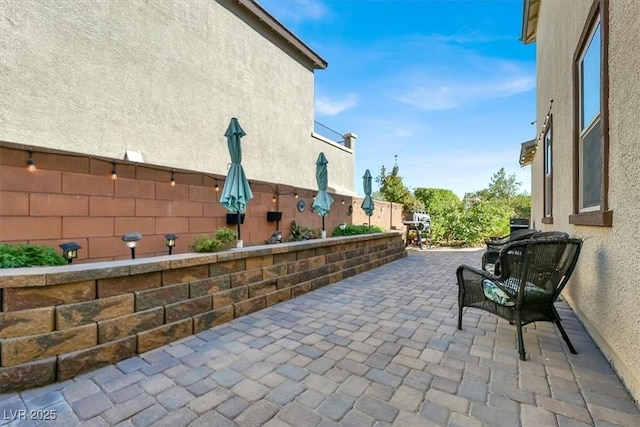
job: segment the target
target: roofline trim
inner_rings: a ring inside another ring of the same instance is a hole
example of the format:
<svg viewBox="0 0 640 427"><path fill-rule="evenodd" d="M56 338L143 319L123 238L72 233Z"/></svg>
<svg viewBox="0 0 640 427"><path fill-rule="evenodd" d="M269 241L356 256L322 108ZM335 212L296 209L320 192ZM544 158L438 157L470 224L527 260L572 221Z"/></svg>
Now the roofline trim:
<svg viewBox="0 0 640 427"><path fill-rule="evenodd" d="M322 58L300 39L257 3L253 0L238 0L236 1L259 20L263 22L283 39L294 47L314 64L314 68L319 69L326 69L328 65L327 61Z"/></svg>
<svg viewBox="0 0 640 427"><path fill-rule="evenodd" d="M522 167L526 166L532 163L533 158L537 149L537 139L534 139L521 143L521 149L519 162Z"/></svg>
<svg viewBox="0 0 640 427"><path fill-rule="evenodd" d="M523 0L523 5L522 28L520 40L525 44L528 44L536 41L537 29L537 24L541 0Z"/></svg>

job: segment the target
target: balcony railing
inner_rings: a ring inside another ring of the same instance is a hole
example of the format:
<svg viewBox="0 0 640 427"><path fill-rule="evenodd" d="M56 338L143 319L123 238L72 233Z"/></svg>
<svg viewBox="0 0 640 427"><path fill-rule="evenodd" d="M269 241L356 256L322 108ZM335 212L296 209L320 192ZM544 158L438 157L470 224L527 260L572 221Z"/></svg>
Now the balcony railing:
<svg viewBox="0 0 640 427"><path fill-rule="evenodd" d="M345 142L343 134L315 120L314 121L314 133L322 136L336 143L344 146Z"/></svg>

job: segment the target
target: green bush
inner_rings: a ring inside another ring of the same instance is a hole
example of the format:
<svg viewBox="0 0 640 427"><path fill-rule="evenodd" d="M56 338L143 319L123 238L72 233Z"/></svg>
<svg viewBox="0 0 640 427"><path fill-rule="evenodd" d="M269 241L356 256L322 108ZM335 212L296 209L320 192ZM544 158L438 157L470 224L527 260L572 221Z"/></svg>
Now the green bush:
<svg viewBox="0 0 640 427"><path fill-rule="evenodd" d="M344 230L341 229L340 226L335 227L333 231L332 236L346 236L366 234L379 233L385 231L381 227L374 225L370 226L366 225L357 225L347 224Z"/></svg>
<svg viewBox="0 0 640 427"><path fill-rule="evenodd" d="M0 268L13 268L39 266L49 266L64 265L68 262L51 247L44 245L32 245L24 244L16 246L12 246L8 244L0 244Z"/></svg>
<svg viewBox="0 0 640 427"><path fill-rule="evenodd" d="M215 233L215 239L219 240L223 244L232 244L236 242L237 238L237 233L226 227L222 227L217 229Z"/></svg>
<svg viewBox="0 0 640 427"><path fill-rule="evenodd" d="M237 234L228 228L226 227L217 228L213 238L206 235L198 236L194 242L189 247L191 251L199 253L206 252L215 252L232 248L237 238Z"/></svg>
<svg viewBox="0 0 640 427"><path fill-rule="evenodd" d="M299 241L303 240L316 239L322 235L320 230L298 225L295 221L292 221L291 228L291 233L288 240L291 241Z"/></svg>

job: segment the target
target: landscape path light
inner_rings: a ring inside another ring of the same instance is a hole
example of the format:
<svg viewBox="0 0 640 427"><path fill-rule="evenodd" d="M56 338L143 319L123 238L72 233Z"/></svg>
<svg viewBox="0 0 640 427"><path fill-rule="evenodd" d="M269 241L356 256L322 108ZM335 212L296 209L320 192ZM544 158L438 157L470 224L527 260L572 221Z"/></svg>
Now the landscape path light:
<svg viewBox="0 0 640 427"><path fill-rule="evenodd" d="M142 237L140 233L136 232L129 232L131 233L127 233L122 236L122 240L127 244L131 251L131 259L135 259L135 250L137 243Z"/></svg>
<svg viewBox="0 0 640 427"><path fill-rule="evenodd" d="M169 249L169 255L173 254L172 253L173 247L175 247L178 236L170 233L165 235L166 240L165 244Z"/></svg>
<svg viewBox="0 0 640 427"><path fill-rule="evenodd" d="M78 243L74 242L68 242L58 245L63 251L62 256L66 259L68 263L72 263L73 259L78 258L78 249L81 249L81 247Z"/></svg>

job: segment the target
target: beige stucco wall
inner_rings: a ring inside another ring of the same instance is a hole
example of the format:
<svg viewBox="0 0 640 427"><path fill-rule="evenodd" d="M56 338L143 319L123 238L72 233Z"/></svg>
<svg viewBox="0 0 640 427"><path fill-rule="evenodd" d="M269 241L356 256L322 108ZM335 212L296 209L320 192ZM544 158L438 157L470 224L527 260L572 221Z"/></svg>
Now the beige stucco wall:
<svg viewBox="0 0 640 427"><path fill-rule="evenodd" d="M640 399L640 288L640 247L637 240L640 234L640 153L637 146L640 136L640 121L637 116L640 109L640 80L636 77L640 66L640 10L635 0L615 0L609 2L610 22L609 55L609 104L610 144L609 206L613 213L613 227L576 226L569 224L568 218L572 211L573 162L572 153L573 112L571 67L574 54L592 2L587 1L542 0L537 30L537 124L540 131L549 107L549 101L553 98L553 173L554 177L553 224L542 224L543 208L543 153L542 142L532 164L532 216L537 228L548 230L564 230L585 239L578 267L564 295L616 369L636 399Z"/></svg>
<svg viewBox="0 0 640 427"><path fill-rule="evenodd" d="M101 1L69 0L62 2L0 0L0 114L0 140L122 159L127 149L142 152L146 163L220 174L225 174L230 160L224 134L231 117L237 117L247 134L243 140L243 162L248 178L315 189L315 159L323 150L331 163L330 186L353 191L353 151L340 149L311 137L314 115L314 73L311 65L253 17L233 2L201 1Z"/></svg>
<svg viewBox="0 0 640 427"><path fill-rule="evenodd" d="M368 224L380 226L385 230L402 230L404 236L405 231L403 209L403 205L399 203L388 202L374 199L374 210L372 216L368 217L366 213L362 210L361 206L364 199L359 197L353 198L353 211L351 219L351 223L355 225L361 225Z"/></svg>

